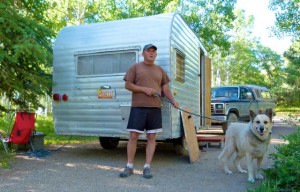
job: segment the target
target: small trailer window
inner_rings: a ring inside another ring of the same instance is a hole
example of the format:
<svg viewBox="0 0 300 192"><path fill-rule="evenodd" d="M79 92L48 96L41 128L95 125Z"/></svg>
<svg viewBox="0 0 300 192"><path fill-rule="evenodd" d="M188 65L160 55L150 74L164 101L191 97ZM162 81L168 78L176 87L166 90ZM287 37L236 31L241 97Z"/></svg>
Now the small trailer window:
<svg viewBox="0 0 300 192"><path fill-rule="evenodd" d="M77 74L80 75L100 75L118 73L123 73L127 71L131 65L137 62L136 56L136 52L110 52L108 53L91 54L87 55L78 55L77 58Z"/></svg>
<svg viewBox="0 0 300 192"><path fill-rule="evenodd" d="M176 80L183 83L185 82L185 58L183 54L181 54L177 49L176 51Z"/></svg>

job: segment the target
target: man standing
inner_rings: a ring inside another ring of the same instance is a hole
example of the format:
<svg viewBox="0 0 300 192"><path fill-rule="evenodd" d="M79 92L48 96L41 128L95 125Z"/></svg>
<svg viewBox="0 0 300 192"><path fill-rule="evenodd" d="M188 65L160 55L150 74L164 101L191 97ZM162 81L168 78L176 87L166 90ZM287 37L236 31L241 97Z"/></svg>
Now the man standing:
<svg viewBox="0 0 300 192"><path fill-rule="evenodd" d="M162 68L154 63L157 55L157 47L151 43L144 46L142 54L144 58L144 61L132 65L124 77L125 85L125 89L132 91L132 104L127 129L130 132L129 139L127 146L127 165L123 172L120 173L120 177L127 177L133 174L133 164L137 146L137 142L140 134L146 132L147 143L146 148L146 161L144 166L143 175L144 178L149 179L153 177L150 171L150 167L156 146L156 133L162 132L162 124L161 99L155 95L162 93L171 101L174 107L178 108L179 104L174 99L168 85L170 79Z"/></svg>

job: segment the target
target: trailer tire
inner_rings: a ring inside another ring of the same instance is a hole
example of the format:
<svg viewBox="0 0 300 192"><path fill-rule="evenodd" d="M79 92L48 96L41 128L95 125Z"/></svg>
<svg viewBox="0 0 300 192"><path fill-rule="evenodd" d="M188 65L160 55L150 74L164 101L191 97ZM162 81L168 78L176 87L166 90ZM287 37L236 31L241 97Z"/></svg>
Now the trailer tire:
<svg viewBox="0 0 300 192"><path fill-rule="evenodd" d="M184 138L182 137L178 139L175 139L173 143L174 145L174 150L176 155L180 155L180 156L184 155L188 155L187 144Z"/></svg>
<svg viewBox="0 0 300 192"><path fill-rule="evenodd" d="M118 145L120 140L119 138L107 137L99 137L99 141L102 148L107 149L115 149Z"/></svg>

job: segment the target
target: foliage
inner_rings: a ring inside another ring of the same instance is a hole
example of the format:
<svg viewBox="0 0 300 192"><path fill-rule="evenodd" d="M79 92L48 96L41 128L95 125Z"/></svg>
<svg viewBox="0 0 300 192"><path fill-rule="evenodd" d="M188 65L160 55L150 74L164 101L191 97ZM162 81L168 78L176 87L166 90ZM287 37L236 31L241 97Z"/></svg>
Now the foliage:
<svg viewBox="0 0 300 192"><path fill-rule="evenodd" d="M36 131L38 132L42 132L46 134L44 141L45 145L58 145L80 143L84 143L94 141L98 141L97 137L72 136L68 136L58 135L54 133L53 122L53 121L52 117L38 116L36 120L35 127ZM5 113L1 113L0 116L0 133L3 137L7 137L11 133L15 118L14 117L14 113L12 113L5 115ZM6 154L2 145L2 142L0 142L0 170L5 168L10 168L14 161L15 150L15 146L11 144L11 146L13 150L9 150L9 154ZM1 134L5 132L7 134Z"/></svg>
<svg viewBox="0 0 300 192"><path fill-rule="evenodd" d="M81 0L72 1L62 0L19 0L17 1L11 0L0 2L0 46L4 49L0 49L0 94L9 100L13 107L20 109L32 109L36 110L41 104L38 96L50 94L51 90L51 78L52 42L56 34L65 26L108 21L120 19L137 17L172 12L180 12L186 19L191 27L199 36L208 50L220 50L219 54L224 50L228 50L230 45L228 41L229 36L225 33L232 28L231 22L236 18L232 12L235 2L227 0L222 2L216 1L200 0L196 1L192 0L151 0L147 1L137 0L133 1L125 0L95 0L91 1ZM0 105L1 109L10 108L11 105Z"/></svg>
<svg viewBox="0 0 300 192"><path fill-rule="evenodd" d="M176 10L179 1L169 0L150 0L146 1L138 0L133 1L125 0L106 0L108 1L98 0L89 1L83 0L70 1L62 0L50 0L46 2L50 3L49 4L48 17L54 22L56 26L54 30L57 32L63 27L71 25L79 25L87 23L93 23L123 19L144 16L153 15L162 13L173 12Z"/></svg>
<svg viewBox="0 0 300 192"><path fill-rule="evenodd" d="M290 125L295 126L300 125L300 118L299 120L298 116L295 116L291 114L288 114L288 118L287 119L283 119L283 123L284 122Z"/></svg>
<svg viewBox="0 0 300 192"><path fill-rule="evenodd" d="M277 153L270 154L270 158L273 160L274 164L272 168L265 170L266 176L266 180L262 182L262 184L256 189L254 191L260 192L271 191L269 192L286 191L295 191L295 192L300 190L300 182L299 184L300 178L300 127L298 127L294 133L290 135L283 137L289 143L285 145L281 145L278 147L276 147Z"/></svg>
<svg viewBox="0 0 300 192"><path fill-rule="evenodd" d="M0 172L2 168L3 169L6 169L11 168L12 165L14 161L14 155L13 153L7 154L5 154L4 150L0 150ZM3 147L1 146L2 144L0 143L0 147Z"/></svg>
<svg viewBox="0 0 300 192"><path fill-rule="evenodd" d="M36 1L32 0L22 0L18 1L10 0L0 2L0 83L0 93L1 97L5 97L16 107L27 110L34 109L41 105L38 99L38 96L50 94L51 90L51 72L52 50L51 38L53 38L53 32L45 25L44 12L47 8L47 6L43 0ZM4 106L0 104L0 110L6 110Z"/></svg>
<svg viewBox="0 0 300 192"><path fill-rule="evenodd" d="M300 107L290 107L276 106L275 110L277 115L287 115L291 114L295 116L300 116Z"/></svg>
<svg viewBox="0 0 300 192"><path fill-rule="evenodd" d="M227 56L218 58L217 63L214 64L213 72L213 81L216 81L218 85L239 84L254 84L268 87L269 88L273 88L278 86L282 84L283 80L282 76L283 74L283 62L280 56L269 48L264 46L260 44L259 39L251 36L251 29L253 26L253 17L246 18L244 12L240 10L236 10L235 15L236 13L237 18L233 24L234 28L232 32L232 36L230 52Z"/></svg>
<svg viewBox="0 0 300 192"><path fill-rule="evenodd" d="M299 106L300 104L299 93L300 95L300 39L297 41L293 42L292 46L290 47L288 51L285 52L284 56L287 60L287 65L284 72L286 73L285 89L283 91L283 95L287 95L288 96L285 101L284 105L292 105Z"/></svg>
<svg viewBox="0 0 300 192"><path fill-rule="evenodd" d="M46 135L44 139L45 145L57 144L76 143L83 143L97 140L97 137L79 136L73 136L57 135L54 131L54 129L53 118L51 117L42 116L38 116L36 120L36 131L38 132L42 132Z"/></svg>
<svg viewBox="0 0 300 192"><path fill-rule="evenodd" d="M140 0L131 1L127 0L110 0L104 1L100 0L90 1L81 0L75 1L69 1L56 0L47 2L50 4L49 15L56 24L61 27L69 25L77 25L87 23L92 23L138 17L154 15L163 13L176 12L181 13L189 25L195 32L203 42L209 52L213 50L221 52L229 50L230 44L228 40L230 36L226 33L232 28L232 22L235 18L233 11L236 1L228 0L224 1L192 0L150 0L146 1ZM55 31L60 30L57 27Z"/></svg>
<svg viewBox="0 0 300 192"><path fill-rule="evenodd" d="M35 110L43 103L40 96L51 95L51 84L52 42L59 31L66 26L100 22L173 12L177 12L181 14L191 28L197 35L207 50L213 66L212 77L213 84L221 85L228 84L258 84L270 88L279 105L295 105L300 103L299 94L299 44L297 40L299 29L299 3L295 0L289 2L274 0L270 1L270 8L276 12L278 32L287 31L290 35L293 31L295 39L294 46L285 53L285 58L289 62L286 68L281 57L269 48L262 46L257 38L251 36L254 20L253 16L246 18L242 10L234 12L235 0L214 1L204 0L151 0L147 1L137 0L132 1L128 0L95 0L91 1L81 0L72 1L62 0L9 0L0 2L0 96L9 100L9 104L0 102L0 111L8 108L29 109Z"/></svg>
<svg viewBox="0 0 300 192"><path fill-rule="evenodd" d="M286 35L293 36L295 40L296 39L299 39L300 33L300 5L299 0L291 0L287 1L277 0L270 0L269 7L271 10L275 11L275 19L276 17L275 26L276 26L273 30L277 36Z"/></svg>
<svg viewBox="0 0 300 192"><path fill-rule="evenodd" d="M299 0L282 1L280 0L271 0L269 4L269 8L275 12L275 19L276 17L275 26L273 29L274 34L278 37L285 36L292 36L293 40L292 46L284 54L285 59L286 57L287 62L287 66L285 70L285 83L281 86L277 86L276 93L278 99L279 105L289 106L296 105L300 105L299 93L300 95L300 70L299 72L300 64L300 10L300 5Z"/></svg>
<svg viewBox="0 0 300 192"><path fill-rule="evenodd" d="M97 137L87 136L69 136L59 135L55 134L54 129L53 119L51 116L45 117L47 116L37 116L35 124L35 130L38 132L42 132L46 135L44 139L45 145L57 144L61 144L72 143L70 144L79 143L84 143L98 140L98 138ZM6 132L7 134L2 136L9 136L12 130L15 119L13 115L14 113L13 114L9 114L6 116L4 115L0 116L0 130L2 130L0 133L2 132ZM2 147L1 145L0 151L2 151Z"/></svg>
<svg viewBox="0 0 300 192"><path fill-rule="evenodd" d="M226 55L230 47L230 43L229 41L230 35L227 34L233 27L232 22L237 18L233 12L236 0L217 1L212 1L204 0L200 1L186 0L182 0L179 7L179 12L182 14L189 25L199 37L208 51L211 55L211 56L220 54Z"/></svg>

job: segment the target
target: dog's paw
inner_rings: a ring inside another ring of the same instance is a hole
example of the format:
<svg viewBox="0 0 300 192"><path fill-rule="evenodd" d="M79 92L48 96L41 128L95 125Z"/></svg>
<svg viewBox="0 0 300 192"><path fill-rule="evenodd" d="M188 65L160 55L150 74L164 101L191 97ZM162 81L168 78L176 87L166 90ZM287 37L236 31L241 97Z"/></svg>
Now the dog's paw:
<svg viewBox="0 0 300 192"><path fill-rule="evenodd" d="M232 171L228 170L227 170L224 172L228 175L232 175L234 173Z"/></svg>
<svg viewBox="0 0 300 192"><path fill-rule="evenodd" d="M248 178L248 182L253 183L255 183L255 179L253 178Z"/></svg>
<svg viewBox="0 0 300 192"><path fill-rule="evenodd" d="M243 169L242 169L237 170L241 173L247 173L247 171Z"/></svg>
<svg viewBox="0 0 300 192"><path fill-rule="evenodd" d="M256 174L256 179L260 180L264 179L264 176L260 174L258 174L257 176Z"/></svg>

